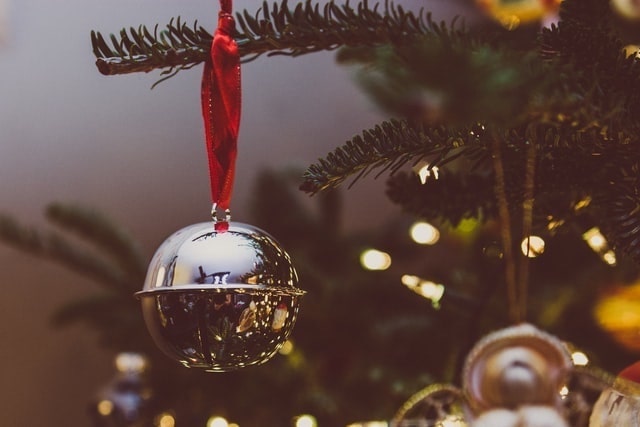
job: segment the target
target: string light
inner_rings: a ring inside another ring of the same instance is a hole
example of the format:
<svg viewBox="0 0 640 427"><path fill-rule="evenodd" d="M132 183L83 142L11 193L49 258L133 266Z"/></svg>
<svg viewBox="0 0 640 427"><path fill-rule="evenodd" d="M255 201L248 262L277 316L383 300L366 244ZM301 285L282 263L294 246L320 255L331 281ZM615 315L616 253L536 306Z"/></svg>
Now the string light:
<svg viewBox="0 0 640 427"><path fill-rule="evenodd" d="M317 422L316 418L311 415L305 414L297 417L295 423L295 427L317 427Z"/></svg>
<svg viewBox="0 0 640 427"><path fill-rule="evenodd" d="M159 427L175 427L175 419L172 415L167 413L163 413L158 416L156 424Z"/></svg>
<svg viewBox="0 0 640 427"><path fill-rule="evenodd" d="M439 179L439 169L436 165L432 167L429 162L421 161L412 169L419 177L422 184L425 184L430 177L433 177L435 180Z"/></svg>
<svg viewBox="0 0 640 427"><path fill-rule="evenodd" d="M113 403L109 400L101 400L97 405L97 410L100 415L105 416L109 416L112 412L114 407Z"/></svg>
<svg viewBox="0 0 640 427"><path fill-rule="evenodd" d="M229 427L229 423L228 422L225 418L217 416L211 416L207 422L207 427Z"/></svg>
<svg viewBox="0 0 640 427"><path fill-rule="evenodd" d="M385 270L389 268L391 264L391 258L389 254L375 249L368 249L361 253L360 260L361 264L365 269L370 270Z"/></svg>
<svg viewBox="0 0 640 427"><path fill-rule="evenodd" d="M415 222L410 229L410 235L414 242L425 245L433 245L438 241L440 237L440 233L438 229L432 225L426 222Z"/></svg>
<svg viewBox="0 0 640 427"><path fill-rule="evenodd" d="M417 293L425 298L430 300L434 308L440 308L440 303L445 291L445 286L428 280L425 280L413 275L403 275L401 279L402 284L403 284L413 291Z"/></svg>
<svg viewBox="0 0 640 427"><path fill-rule="evenodd" d="M527 237L522 240L521 247L522 253L529 258L533 258L537 257L543 253L545 248L545 240L538 236L532 235Z"/></svg>
<svg viewBox="0 0 640 427"><path fill-rule="evenodd" d="M598 227L594 227L583 233L583 238L588 245L595 252L600 256L603 261L612 266L615 266L617 262L615 253L610 248L606 239L603 235Z"/></svg>

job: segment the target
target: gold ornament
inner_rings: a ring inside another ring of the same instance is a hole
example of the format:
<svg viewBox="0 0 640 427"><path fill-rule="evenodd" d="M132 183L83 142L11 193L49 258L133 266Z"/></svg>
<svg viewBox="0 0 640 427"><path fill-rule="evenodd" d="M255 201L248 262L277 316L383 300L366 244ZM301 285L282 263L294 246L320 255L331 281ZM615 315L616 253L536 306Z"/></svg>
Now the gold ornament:
<svg viewBox="0 0 640 427"><path fill-rule="evenodd" d="M556 12L562 0L476 0L477 5L486 13L506 28L511 30L516 28L521 24L541 21L547 16Z"/></svg>

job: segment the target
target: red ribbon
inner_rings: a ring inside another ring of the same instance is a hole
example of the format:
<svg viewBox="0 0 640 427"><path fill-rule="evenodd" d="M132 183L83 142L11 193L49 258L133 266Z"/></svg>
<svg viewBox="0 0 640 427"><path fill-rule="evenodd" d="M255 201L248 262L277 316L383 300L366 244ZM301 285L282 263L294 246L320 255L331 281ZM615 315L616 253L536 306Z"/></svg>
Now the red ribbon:
<svg viewBox="0 0 640 427"><path fill-rule="evenodd" d="M202 109L203 115L210 176L212 203L220 209L225 210L229 208L235 171L235 162L237 154L237 140L239 129L241 106L240 60L237 45L232 36L235 28L235 23L232 13L232 0L220 0L220 10L218 20L218 27L215 32L212 43L210 57L205 63L201 91Z"/></svg>

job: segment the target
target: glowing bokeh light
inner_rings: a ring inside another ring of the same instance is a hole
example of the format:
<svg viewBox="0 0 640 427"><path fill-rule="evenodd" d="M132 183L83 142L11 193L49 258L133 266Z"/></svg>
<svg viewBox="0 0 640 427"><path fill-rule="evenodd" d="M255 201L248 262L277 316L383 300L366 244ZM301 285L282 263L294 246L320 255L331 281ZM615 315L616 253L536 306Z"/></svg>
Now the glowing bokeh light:
<svg viewBox="0 0 640 427"><path fill-rule="evenodd" d="M292 353L294 348L293 342L290 340L286 340L283 344L279 350L279 354L286 356Z"/></svg>
<svg viewBox="0 0 640 427"><path fill-rule="evenodd" d="M385 270L389 268L391 264L391 258L389 254L375 249L368 249L361 253L360 260L361 264L365 269L370 270Z"/></svg>
<svg viewBox="0 0 640 427"><path fill-rule="evenodd" d="M537 257L543 253L545 248L545 240L538 236L532 235L522 240L521 247L522 253L529 258L533 258Z"/></svg>
<svg viewBox="0 0 640 427"><path fill-rule="evenodd" d="M100 415L105 416L109 416L112 412L114 407L113 403L109 400L101 400L97 405L97 410Z"/></svg>
<svg viewBox="0 0 640 427"><path fill-rule="evenodd" d="M439 308L441 300L445 291L445 286L428 280L422 279L420 277L412 275L403 275L401 278L401 282L410 289L415 292L431 301L434 308Z"/></svg>
<svg viewBox="0 0 640 427"><path fill-rule="evenodd" d="M146 369L147 365L147 359L142 355L138 353L128 352L124 352L117 355L115 361L116 368L119 372L128 373L138 373L142 372Z"/></svg>
<svg viewBox="0 0 640 427"><path fill-rule="evenodd" d="M158 418L157 426L160 427L175 427L175 419L171 414L165 413L161 414Z"/></svg>
<svg viewBox="0 0 640 427"><path fill-rule="evenodd" d="M438 241L440 237L440 233L438 229L432 225L426 222L417 222L411 227L410 232L411 238L417 243L425 245L433 245Z"/></svg>
<svg viewBox="0 0 640 427"><path fill-rule="evenodd" d="M610 248L608 243L606 239L603 235L598 227L594 227L583 233L582 237L592 250L598 254L604 262L612 266L615 266L617 262L615 253Z"/></svg>
<svg viewBox="0 0 640 427"><path fill-rule="evenodd" d="M208 419L207 423L207 427L229 427L229 425L228 421L224 418L219 416L213 416Z"/></svg>
<svg viewBox="0 0 640 427"><path fill-rule="evenodd" d="M297 417L295 423L295 427L317 427L317 422L316 418L311 415L305 414L306 415L301 415Z"/></svg>

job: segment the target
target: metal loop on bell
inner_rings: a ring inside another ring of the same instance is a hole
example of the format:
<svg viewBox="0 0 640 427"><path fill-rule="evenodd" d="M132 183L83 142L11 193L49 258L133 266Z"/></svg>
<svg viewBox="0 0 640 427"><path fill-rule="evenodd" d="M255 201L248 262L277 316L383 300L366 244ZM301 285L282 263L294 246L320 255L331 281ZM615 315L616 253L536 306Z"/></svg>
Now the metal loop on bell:
<svg viewBox="0 0 640 427"><path fill-rule="evenodd" d="M211 212L211 216L214 223L214 224L220 222L229 222L231 219L231 212L229 208L225 209L224 214L224 219L219 219L217 209L217 203L213 203L212 205Z"/></svg>

